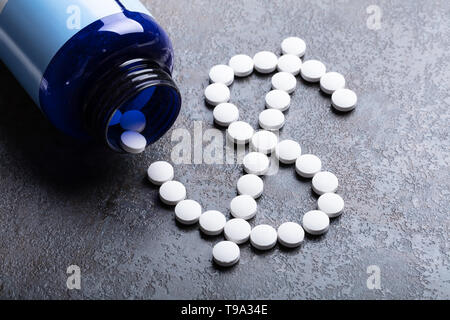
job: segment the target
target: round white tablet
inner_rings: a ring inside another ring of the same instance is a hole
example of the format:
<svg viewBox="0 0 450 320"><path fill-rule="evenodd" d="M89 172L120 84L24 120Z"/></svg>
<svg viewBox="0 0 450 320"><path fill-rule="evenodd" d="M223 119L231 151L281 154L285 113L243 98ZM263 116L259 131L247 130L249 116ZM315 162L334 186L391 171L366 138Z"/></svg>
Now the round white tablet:
<svg viewBox="0 0 450 320"><path fill-rule="evenodd" d="M228 127L227 131L227 135L230 140L236 144L247 144L250 140L254 133L254 129L246 122L242 121L236 121L232 123Z"/></svg>
<svg viewBox="0 0 450 320"><path fill-rule="evenodd" d="M187 225L191 225L197 223L202 213L202 209L199 203L193 200L182 200L176 205L175 210L175 216L178 221L183 224Z"/></svg>
<svg viewBox="0 0 450 320"><path fill-rule="evenodd" d="M241 244L246 242L249 238L251 231L251 227L249 223L245 220L240 218L236 218L229 220L226 224L224 228L224 234L226 239L233 242L237 244Z"/></svg>
<svg viewBox="0 0 450 320"><path fill-rule="evenodd" d="M306 49L306 45L304 41L300 38L296 37L288 37L282 41L281 47L283 54L290 54L298 56L298 57L302 57L305 53Z"/></svg>
<svg viewBox="0 0 450 320"><path fill-rule="evenodd" d="M339 216L342 212L344 208L344 201L340 195L333 193L326 193L322 195L321 195L318 200L318 209L323 212L327 214L330 218L333 218Z"/></svg>
<svg viewBox="0 0 450 320"><path fill-rule="evenodd" d="M254 62L252 58L248 56L243 54L239 54L232 57L229 62L229 65L234 71L235 76L240 77L244 77L249 75L253 72L254 66Z"/></svg>
<svg viewBox="0 0 450 320"><path fill-rule="evenodd" d="M259 176L252 174L247 174L238 179L237 188L239 194L244 195L248 195L256 199L262 195L264 189L264 185L263 181Z"/></svg>
<svg viewBox="0 0 450 320"><path fill-rule="evenodd" d="M329 72L327 73L321 77L320 82L320 87L322 91L328 94L333 94L336 90L344 88L346 83L344 76L342 74L335 72Z"/></svg>
<svg viewBox="0 0 450 320"><path fill-rule="evenodd" d="M264 175L268 170L270 165L270 161L266 155L259 152L250 152L244 157L243 162L244 170L248 173L258 175Z"/></svg>
<svg viewBox="0 0 450 320"><path fill-rule="evenodd" d="M121 134L120 143L121 146L124 151L135 154L140 153L144 151L147 144L145 137L141 134L137 132L133 131L126 131Z"/></svg>
<svg viewBox="0 0 450 320"><path fill-rule="evenodd" d="M206 101L211 105L215 106L221 103L229 102L230 98L230 91L228 87L224 84L220 83L213 83L206 88L204 93Z"/></svg>
<svg viewBox="0 0 450 320"><path fill-rule="evenodd" d="M233 83L234 79L234 71L230 66L224 65L216 65L210 69L209 76L211 84L212 83L221 83L227 85L225 86L229 86Z"/></svg>
<svg viewBox="0 0 450 320"><path fill-rule="evenodd" d="M302 222L304 230L308 233L314 235L319 235L324 233L328 230L330 221L329 222L329 218L324 212L317 210L307 212L303 217L303 221Z"/></svg>
<svg viewBox="0 0 450 320"><path fill-rule="evenodd" d="M269 92L268 92L265 97L265 103L267 108L281 110L279 111L284 111L288 109L290 105L291 101L291 97L290 96L286 91L280 90L273 90Z"/></svg>
<svg viewBox="0 0 450 320"><path fill-rule="evenodd" d="M326 74L326 69L325 65L321 62L317 60L309 60L304 62L303 63L301 69L301 75L303 79L309 82L319 82L321 77Z"/></svg>
<svg viewBox="0 0 450 320"><path fill-rule="evenodd" d="M324 194L325 193L333 193L337 190L338 186L338 179L334 174L329 172L323 171L324 172L319 172L315 174L312 180L312 185L313 191L320 195Z"/></svg>
<svg viewBox="0 0 450 320"><path fill-rule="evenodd" d="M285 122L285 117L283 113L279 110L277 109L267 109L263 111L262 111L259 116L259 125L264 129L273 131L281 129L284 126Z"/></svg>
<svg viewBox="0 0 450 320"><path fill-rule="evenodd" d="M277 56L273 53L268 51L261 51L263 52L258 52L253 58L255 70L261 73L266 74L273 72L276 68L277 66L278 60Z"/></svg>
<svg viewBox="0 0 450 320"><path fill-rule="evenodd" d="M154 184L157 185L161 185L166 182L172 180L174 177L174 171L173 166L169 163L165 161L156 161L150 165L147 171L147 176L149 181Z"/></svg>
<svg viewBox="0 0 450 320"><path fill-rule="evenodd" d="M286 72L290 73L295 76L297 76L300 72L302 63L301 59L297 56L295 55L287 54L282 56L278 59L277 70L281 72Z"/></svg>
<svg viewBox="0 0 450 320"><path fill-rule="evenodd" d="M200 230L205 234L208 235L216 235L220 234L223 230L226 223L226 219L224 215L220 212L215 210L210 210L205 212L200 216L199 221Z"/></svg>
<svg viewBox="0 0 450 320"><path fill-rule="evenodd" d="M145 129L146 125L146 118L144 114L140 111L138 110L132 110L125 112L120 119L120 123L121 127L125 130L140 132L141 132Z"/></svg>
<svg viewBox="0 0 450 320"><path fill-rule="evenodd" d="M233 122L238 120L239 116L239 111L237 107L233 104L229 103L221 103L214 108L213 112L213 116L216 123L221 126L227 127Z"/></svg>
<svg viewBox="0 0 450 320"><path fill-rule="evenodd" d="M257 211L257 204L254 198L248 195L240 195L232 199L230 203L230 208L232 216L236 218L240 218L245 220L249 220L255 216Z"/></svg>
<svg viewBox="0 0 450 320"><path fill-rule="evenodd" d="M305 178L310 178L312 177L321 170L322 165L321 161L317 156L310 154L304 154L306 155L302 155L298 158L297 159L295 163L295 167L297 174Z"/></svg>
<svg viewBox="0 0 450 320"><path fill-rule="evenodd" d="M212 252L214 262L223 267L229 267L235 264L239 261L240 255L240 251L239 247L236 243L229 241L221 241L214 246Z"/></svg>
<svg viewBox="0 0 450 320"><path fill-rule="evenodd" d="M279 142L276 148L275 149L275 155L276 157L281 163L286 164L290 164L295 163L295 162L301 155L301 148L299 144L295 141L291 140L284 140L280 142Z"/></svg>
<svg viewBox="0 0 450 320"><path fill-rule="evenodd" d="M279 72L274 75L273 76L271 81L273 89L286 91L289 94L295 91L297 85L297 81L295 77L295 76L290 73L286 72Z"/></svg>
<svg viewBox="0 0 450 320"><path fill-rule="evenodd" d="M357 96L355 92L349 89L338 89L333 93L331 98L333 107L338 110L343 112L347 112L352 110L355 108L357 101Z"/></svg>
<svg viewBox="0 0 450 320"><path fill-rule="evenodd" d="M278 241L284 246L290 248L298 247L303 242L304 238L304 231L302 227L298 224L293 222L286 222L279 226L277 231L278 235Z"/></svg>
<svg viewBox="0 0 450 320"><path fill-rule="evenodd" d="M273 152L278 143L278 137L273 133L269 131L263 130L256 132L253 136L251 140L251 145L254 151L260 152L264 154L269 154Z"/></svg>
<svg viewBox="0 0 450 320"><path fill-rule="evenodd" d="M181 183L177 181L168 181L164 183L163 183L160 188L159 190L159 194L162 201L163 202L168 205L175 205L186 198L186 190L185 186Z"/></svg>
<svg viewBox="0 0 450 320"><path fill-rule="evenodd" d="M277 239L277 231L272 227L266 224L262 224L257 226L253 228L250 235L250 239L252 246L259 250L268 250L274 247L276 243Z"/></svg>

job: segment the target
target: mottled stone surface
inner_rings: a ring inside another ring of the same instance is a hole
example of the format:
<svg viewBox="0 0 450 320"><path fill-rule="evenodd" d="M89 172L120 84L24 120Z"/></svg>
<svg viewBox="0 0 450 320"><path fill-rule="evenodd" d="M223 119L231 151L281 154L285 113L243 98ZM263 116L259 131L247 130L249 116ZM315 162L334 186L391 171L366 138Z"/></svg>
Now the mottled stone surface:
<svg viewBox="0 0 450 320"><path fill-rule="evenodd" d="M211 263L211 248L222 237L204 238L196 227L182 228L174 222L173 211L158 200L157 189L145 181L145 170L152 161L171 158L172 147L171 132L141 155L131 156L113 154L92 146L86 146L59 133L48 123L4 66L0 67L0 298L44 298L65 299L88 298L187 298L330 299L450 298L449 218L450 106L450 1L375 1L382 11L380 31L367 28L367 8L373 1L316 1L265 1L155 0L146 2L154 15L170 34L177 54L174 77L182 92L185 105L174 128L186 128L193 134L194 121L201 121L204 130L212 128L212 112L204 103L202 93L208 83L207 72L212 65L227 62L232 55L239 53L253 54L260 50L278 51L283 37L299 34L308 44L306 58L320 58L330 69L344 73L350 87L359 94L358 108L350 114L338 114L331 109L329 98L320 93L317 85L299 84L281 136L298 139L304 151L320 156L326 169L335 173L340 179L340 191L346 202L345 214L332 221L328 234L317 238L308 237L300 250L286 250L279 247L264 253L255 252L248 244L241 246L241 262L232 269L219 269ZM278 175L265 178L265 193L259 201L259 212L252 224L269 223L275 226L289 220L300 221L303 213L315 208L317 197L312 194L309 181L297 179L292 167L282 167ZM183 164L175 166L177 179L186 184L189 196L199 201L205 208L222 210L228 214L228 203L235 194L235 184L242 171L240 165ZM264 108L264 95L270 88L269 77L253 75L232 85L232 99L241 109L241 118L256 126L258 113ZM70 291L66 288L66 268L72 264L80 265L82 274L82 289ZM381 290L369 290L366 284L369 265L379 266L381 273Z"/></svg>

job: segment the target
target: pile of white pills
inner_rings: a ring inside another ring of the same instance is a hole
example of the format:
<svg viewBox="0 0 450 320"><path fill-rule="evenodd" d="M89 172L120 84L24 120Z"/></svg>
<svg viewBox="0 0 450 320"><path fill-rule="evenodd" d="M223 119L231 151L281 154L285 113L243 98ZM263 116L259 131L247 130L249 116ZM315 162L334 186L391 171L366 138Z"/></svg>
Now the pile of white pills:
<svg viewBox="0 0 450 320"><path fill-rule="evenodd" d="M173 181L175 171L169 163L162 161L155 162L148 169L148 180L160 187L159 193L162 201L168 205L175 205L175 218L179 223L190 225L198 222L200 230L206 235L215 236L223 233L226 240L216 244L212 251L213 261L220 266L228 267L237 263L240 258L240 245L249 241L256 250L271 250L277 243L288 248L295 248L302 244L306 233L313 235L321 235L328 231L331 219L339 216L344 208L344 200L336 192L339 184L338 179L333 173L323 170L320 158L312 154L302 154L302 149L299 143L289 139L280 140L274 132L282 128L286 120L284 112L291 106L291 95L297 87L297 80L296 76L300 75L305 81L320 83L321 90L325 93L331 95L331 105L339 111L350 111L356 106L357 98L354 92L345 88L346 84L345 78L337 72L327 72L325 64L317 60L302 61L306 48L305 41L296 37L291 37L284 40L281 45L282 57L277 57L273 52L261 51L252 57L242 54L230 58L228 65L215 65L209 73L210 84L204 92L206 102L214 107L213 116L216 123L226 129L227 138L236 145L250 145L250 151L243 159L243 168L246 173L237 180L237 196L230 201L230 221L222 212L215 210L203 211L201 205L194 200L186 199L186 189L179 181ZM296 173L304 179L311 179L312 190L318 195L317 210L312 210L305 213L300 224L294 221L281 223L277 230L266 223L252 227L249 222L258 212L257 200L264 192L264 183L261 177L268 172L270 165L269 157L272 153L280 163L287 165L294 165ZM278 71L271 77L272 89L265 97L266 109L261 112L258 119L261 130L256 130L246 122L239 120L239 108L234 104L230 103L231 93L228 87L233 83L235 77L247 77L255 70L263 75ZM137 132L142 128L135 126L133 132Z"/></svg>

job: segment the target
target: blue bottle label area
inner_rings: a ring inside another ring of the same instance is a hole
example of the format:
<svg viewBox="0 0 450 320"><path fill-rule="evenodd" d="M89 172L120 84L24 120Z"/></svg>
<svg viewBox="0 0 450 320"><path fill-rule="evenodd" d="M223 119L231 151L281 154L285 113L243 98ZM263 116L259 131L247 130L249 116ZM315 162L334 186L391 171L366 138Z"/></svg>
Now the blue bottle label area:
<svg viewBox="0 0 450 320"><path fill-rule="evenodd" d="M44 5L42 1L28 0L0 0L0 57L19 81L36 103L39 106L39 91L43 75L53 57L64 44L82 29L94 22L105 17L122 12L124 10L150 14L143 4L138 0L46 0Z"/></svg>

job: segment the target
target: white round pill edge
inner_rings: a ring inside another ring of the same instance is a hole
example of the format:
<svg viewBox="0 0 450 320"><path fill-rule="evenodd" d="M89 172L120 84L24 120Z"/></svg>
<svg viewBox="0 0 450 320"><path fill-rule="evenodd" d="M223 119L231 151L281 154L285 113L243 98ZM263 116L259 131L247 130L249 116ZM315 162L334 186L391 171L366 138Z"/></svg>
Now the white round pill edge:
<svg viewBox="0 0 450 320"><path fill-rule="evenodd" d="M225 224L224 231L225 238L230 241L234 242L237 244L241 244L246 242L249 238L251 231L251 227L249 223L245 220L240 218L235 218L230 220Z"/></svg>
<svg viewBox="0 0 450 320"><path fill-rule="evenodd" d="M312 180L312 187L313 191L319 195L321 195L325 193L333 193L337 190L338 186L338 178L332 173L326 171L322 171L315 174Z"/></svg>
<svg viewBox="0 0 450 320"><path fill-rule="evenodd" d="M276 157L281 163L286 164L290 164L295 163L297 159L301 156L301 148L299 144L295 141L291 140L284 140L280 142L279 142L275 149L275 155Z"/></svg>
<svg viewBox="0 0 450 320"><path fill-rule="evenodd" d="M243 162L244 170L248 173L258 175L264 175L269 170L270 162L270 161L266 155L262 153L258 152L250 152L243 158Z"/></svg>
<svg viewBox="0 0 450 320"><path fill-rule="evenodd" d="M169 163L165 161L157 161L152 163L149 167L147 171L147 176L149 181L154 184L157 185L161 185L166 182L172 180L174 177L174 171L173 166Z"/></svg>
<svg viewBox="0 0 450 320"><path fill-rule="evenodd" d="M202 208L200 204L196 201L192 200L182 200L176 205L174 210L175 212L175 216L176 220L183 224L187 225L191 225L197 223L200 217L202 212Z"/></svg>
<svg viewBox="0 0 450 320"><path fill-rule="evenodd" d="M224 267L229 267L235 264L239 261L240 255L240 251L239 247L236 243L229 241L221 241L214 246L212 252L213 257L213 261L218 265Z"/></svg>
<svg viewBox="0 0 450 320"><path fill-rule="evenodd" d="M328 231L330 221L328 216L323 212L319 210L313 210L306 213L305 214L302 221L303 227L306 232L312 235L320 235Z"/></svg>
<svg viewBox="0 0 450 320"><path fill-rule="evenodd" d="M284 126L285 122L285 117L283 113L279 110L275 109L264 109L259 115L258 119L260 127L266 130L275 131L280 129Z"/></svg>
<svg viewBox="0 0 450 320"><path fill-rule="evenodd" d="M337 217L337 216L341 215L344 208L344 201L340 195L333 193L325 193L319 197L317 204L319 210L324 212L325 213L331 218Z"/></svg>
<svg viewBox="0 0 450 320"><path fill-rule="evenodd" d="M302 63L301 59L297 56L295 55L287 54L282 56L278 59L277 70L281 72L286 72L290 73L295 76L297 76L300 72Z"/></svg>
<svg viewBox="0 0 450 320"><path fill-rule="evenodd" d="M307 178L311 178L317 173L321 170L322 165L321 161L317 156L310 154L306 154L299 157L298 157L295 163L295 167L297 174L298 174L302 177Z"/></svg>
<svg viewBox="0 0 450 320"><path fill-rule="evenodd" d="M344 88L346 83L345 79L342 74L335 72L328 72L320 78L320 87L322 91L328 94L333 94L336 90Z"/></svg>
<svg viewBox="0 0 450 320"><path fill-rule="evenodd" d="M262 179L258 176L253 174L247 174L241 177L240 177L237 183L237 189L239 194L242 195L248 195L254 198L254 199L258 198L262 195L264 188L264 183Z"/></svg>
<svg viewBox="0 0 450 320"><path fill-rule="evenodd" d="M120 124L123 129L129 131L133 131L140 132L144 131L144 130L146 126L146 118L144 114L140 111L138 110L131 110L122 114L121 118L120 119Z"/></svg>
<svg viewBox="0 0 450 320"><path fill-rule="evenodd" d="M250 75L253 71L254 67L254 63L252 58L247 55L241 54L232 57L229 62L229 66L234 70L234 73L236 77L245 77Z"/></svg>
<svg viewBox="0 0 450 320"><path fill-rule="evenodd" d="M284 39L281 44L282 53L286 55L286 54L290 54L295 55L299 57L301 57L305 54L306 48L306 44L303 39L296 37L289 37L285 39Z"/></svg>
<svg viewBox="0 0 450 320"><path fill-rule="evenodd" d="M226 65L216 65L210 69L209 76L211 84L212 83L222 83L226 85L226 86L230 86L233 83L234 79L234 71L230 66Z"/></svg>
<svg viewBox="0 0 450 320"><path fill-rule="evenodd" d="M272 86L273 89L277 90L281 90L285 91L290 94L294 92L297 86L297 81L295 77L295 76L290 73L286 72L279 72L274 75L273 75L271 80Z"/></svg>
<svg viewBox="0 0 450 320"><path fill-rule="evenodd" d="M214 108L213 113L214 121L219 125L224 127L228 127L231 123L237 121L239 118L239 111L237 107L233 104L229 103L221 103Z"/></svg>
<svg viewBox="0 0 450 320"><path fill-rule="evenodd" d="M278 143L278 138L273 132L265 130L261 130L257 132L256 132L251 139L251 145L252 149L256 151L264 154L268 154L272 153L275 149ZM272 110L275 111L277 110Z"/></svg>
<svg viewBox="0 0 450 320"><path fill-rule="evenodd" d="M331 98L333 107L339 111L346 112L350 111L354 109L357 103L357 96L355 92L349 89L338 89L333 93Z"/></svg>
<svg viewBox="0 0 450 320"><path fill-rule="evenodd" d="M251 245L255 248L259 250L268 250L274 247L277 241L277 236L278 238L277 232L274 228L269 225L265 224L261 224L253 228L250 235L250 239Z"/></svg>
<svg viewBox="0 0 450 320"><path fill-rule="evenodd" d="M206 88L204 92L205 98L207 103L213 106L215 106L221 103L224 103L229 101L230 100L230 96L231 94L229 89L225 84L219 83L215 83L211 84L207 87Z"/></svg>
<svg viewBox="0 0 450 320"><path fill-rule="evenodd" d="M317 60L309 60L304 62L303 63L301 69L301 75L304 80L310 82L319 82L321 77L326 74L326 69L325 65L321 62Z"/></svg>
<svg viewBox="0 0 450 320"><path fill-rule="evenodd" d="M200 230L205 234L208 235L217 235L221 233L226 223L226 219L224 215L220 212L215 210L210 210L205 212L200 216L199 221Z"/></svg>
<svg viewBox="0 0 450 320"><path fill-rule="evenodd" d="M121 134L120 141L120 145L124 151L129 152L127 153L137 154L142 152L146 149L147 142L144 136L138 132L134 131L126 131Z"/></svg>
<svg viewBox="0 0 450 320"><path fill-rule="evenodd" d="M227 137L233 142L240 145L248 143L252 137L254 133L254 129L246 122L242 121L236 121L231 123L228 127L227 132Z"/></svg>
<svg viewBox="0 0 450 320"><path fill-rule="evenodd" d="M280 225L277 231L278 235L278 241L284 246L289 248L293 248L297 247L302 244L305 235L302 227L298 224L294 222L287 222Z"/></svg>
<svg viewBox="0 0 450 320"><path fill-rule="evenodd" d="M277 66L278 60L277 56L273 53L268 51L261 51L256 54L253 59L254 63L254 69L260 73L267 74L272 72L275 71Z"/></svg>
<svg viewBox="0 0 450 320"><path fill-rule="evenodd" d="M159 190L159 192L160 198L162 202L168 205L175 205L186 198L186 189L184 185L178 181L172 180L173 181L168 181L162 184Z"/></svg>
<svg viewBox="0 0 450 320"><path fill-rule="evenodd" d="M267 108L270 109L277 109L281 111L285 111L289 108L291 101L291 97L286 91L280 90L273 90L269 92L268 92L265 97L265 103Z"/></svg>
<svg viewBox="0 0 450 320"><path fill-rule="evenodd" d="M257 204L254 198L249 195L239 195L232 199L230 203L230 207L231 215L236 218L240 218L246 220L252 219L256 215L257 209Z"/></svg>

